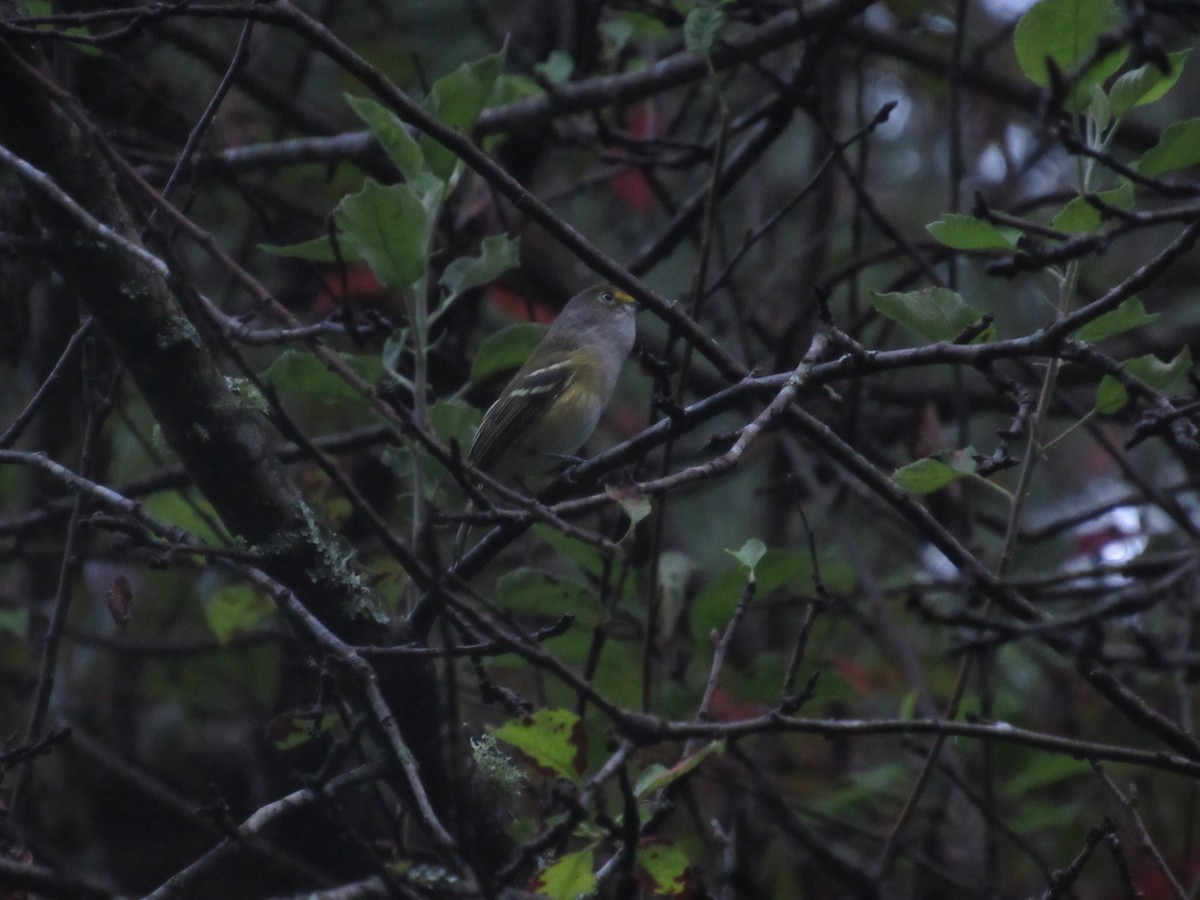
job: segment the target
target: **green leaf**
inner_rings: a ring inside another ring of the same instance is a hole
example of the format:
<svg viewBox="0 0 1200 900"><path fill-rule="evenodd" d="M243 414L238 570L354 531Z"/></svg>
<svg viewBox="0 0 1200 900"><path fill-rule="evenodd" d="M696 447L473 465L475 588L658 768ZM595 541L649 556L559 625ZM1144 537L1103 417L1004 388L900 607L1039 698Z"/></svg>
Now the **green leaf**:
<svg viewBox="0 0 1200 900"><path fill-rule="evenodd" d="M1068 233L1086 233L1094 231L1103 223L1102 213L1081 196L1073 199L1055 216L1051 223L1052 228ZM1125 181L1116 188L1106 191L1099 192L1094 196L1113 207L1128 210L1132 208L1134 203L1134 190L1132 182Z"/></svg>
<svg viewBox="0 0 1200 900"><path fill-rule="evenodd" d="M1133 108L1151 103L1161 98L1178 80L1192 48L1168 54L1171 70L1169 74L1164 74L1155 63L1148 63L1136 69L1122 74L1115 82L1110 92L1110 100L1114 116L1120 118Z"/></svg>
<svg viewBox="0 0 1200 900"><path fill-rule="evenodd" d="M1088 86L1088 103L1086 111L1098 128L1102 131L1108 127L1112 120L1113 113L1110 100L1100 84L1093 83Z"/></svg>
<svg viewBox="0 0 1200 900"><path fill-rule="evenodd" d="M903 293L871 293L872 303L880 313L912 330L923 337L935 341L951 340L982 317L980 312L966 304L956 292L943 288L928 288L923 290Z"/></svg>
<svg viewBox="0 0 1200 900"><path fill-rule="evenodd" d="M185 497L176 491L163 491L152 494L144 500L145 510L155 517L167 523L181 528L207 542L220 542L224 539L221 531L214 531L214 524L219 529L219 518L208 501L194 497Z"/></svg>
<svg viewBox="0 0 1200 900"><path fill-rule="evenodd" d="M263 378L283 392L309 396L328 401L363 400L362 395L338 375L327 369L321 361L306 351L288 350L278 356L262 374ZM341 359L367 382L373 384L383 376L383 366L378 356L369 354L340 354Z"/></svg>
<svg viewBox="0 0 1200 900"><path fill-rule="evenodd" d="M216 592L209 599L205 607L207 621L219 643L225 645L234 636L249 632L275 611L275 603L266 593L257 591L246 585L231 585Z"/></svg>
<svg viewBox="0 0 1200 900"><path fill-rule="evenodd" d="M685 776L695 769L710 756L724 753L725 742L714 740L698 751L669 768L658 763L650 763L638 780L634 790L634 795L639 798L658 791Z"/></svg>
<svg viewBox="0 0 1200 900"><path fill-rule="evenodd" d="M717 4L706 4L695 7L688 13L684 25L685 47L690 52L708 54L723 30L727 19L726 13Z"/></svg>
<svg viewBox="0 0 1200 900"><path fill-rule="evenodd" d="M1194 365L1189 348L1185 347L1175 358L1164 363L1152 354L1125 361L1122 366L1128 373L1153 390L1164 391L1181 381ZM1110 375L1105 375L1098 386L1095 408L1098 413L1107 414L1119 411L1128 402L1128 390L1119 380Z"/></svg>
<svg viewBox="0 0 1200 900"><path fill-rule="evenodd" d="M565 855L549 866L539 871L529 884L529 890L537 895L550 897L556 900L576 900L580 897L593 895L597 888L597 880L594 871L594 851L590 848L578 852Z"/></svg>
<svg viewBox="0 0 1200 900"><path fill-rule="evenodd" d="M489 283L504 272L519 265L519 242L505 235L492 235L482 239L479 256L459 258L450 263L443 272L441 282L451 295Z"/></svg>
<svg viewBox="0 0 1200 900"><path fill-rule="evenodd" d="M425 271L429 216L421 198L406 184L383 186L369 178L360 192L345 197L334 210L334 217L339 227L354 244L382 284L405 290L419 280Z"/></svg>
<svg viewBox="0 0 1200 900"><path fill-rule="evenodd" d="M484 339L472 363L469 382L475 386L501 374L510 374L527 360L536 346L545 335L547 326L534 323L520 323L506 327Z"/></svg>
<svg viewBox="0 0 1200 900"><path fill-rule="evenodd" d="M268 253L289 258L300 258L320 262L332 263L337 261L352 262L362 261L362 257L350 242L340 240L336 254L329 236L322 236L298 244L284 245L258 244L259 248Z"/></svg>
<svg viewBox="0 0 1200 900"><path fill-rule="evenodd" d="M977 467L973 459L974 448L969 447L961 451L952 451L944 455L948 458L949 462L932 457L919 460L895 470L891 477L894 483L909 493L921 495L933 492L958 479L974 473Z"/></svg>
<svg viewBox="0 0 1200 900"><path fill-rule="evenodd" d="M1023 14L1015 29L1014 44L1019 63L1026 76L1044 88L1051 83L1045 60L1051 58L1061 72L1069 76L1092 56L1100 37L1119 23L1119 13L1112 0L1041 0ZM1099 61L1079 80L1074 108L1078 110L1088 101L1090 84L1099 84L1119 68L1127 55L1127 49L1123 48Z"/></svg>
<svg viewBox="0 0 1200 900"><path fill-rule="evenodd" d="M586 737L582 721L574 712L562 709L541 709L519 720L513 719L493 731L495 737L518 749L538 771L551 777L559 776L571 780L577 779L586 769Z"/></svg>
<svg viewBox="0 0 1200 900"><path fill-rule="evenodd" d="M496 81L490 102L496 105L502 105L544 95L545 91L538 83L528 76L507 73L501 75Z"/></svg>
<svg viewBox="0 0 1200 900"><path fill-rule="evenodd" d="M426 108L445 124L465 134L469 133L488 101L504 65L504 51L470 63L466 63L434 83L425 102ZM442 179L449 180L458 161L452 152L424 134L421 139L421 146L430 169Z"/></svg>
<svg viewBox="0 0 1200 900"><path fill-rule="evenodd" d="M48 0L29 0L24 5L24 14L34 18L43 18L52 16L61 11ZM47 31L53 31L58 34L81 36L85 41L94 37L88 28L80 26L66 27L49 23L44 23L37 26L38 30ZM104 54L101 47L85 43L74 43L72 47L72 53L79 53L98 58Z"/></svg>
<svg viewBox="0 0 1200 900"><path fill-rule="evenodd" d="M1122 383L1111 375L1104 375L1098 386L1096 395L1095 408L1098 413L1105 414L1115 413L1124 407L1128 400L1128 391Z"/></svg>
<svg viewBox="0 0 1200 900"><path fill-rule="evenodd" d="M424 158L418 142L410 136L402 120L389 109L373 99L356 97L346 94L345 98L357 114L367 125L407 181L411 181L424 169Z"/></svg>
<svg viewBox="0 0 1200 900"><path fill-rule="evenodd" d="M1181 352L1171 360L1166 362L1162 361L1152 354L1125 361L1122 367L1144 384L1157 391L1164 391L1181 381L1192 368L1193 362L1189 348L1185 346Z"/></svg>
<svg viewBox="0 0 1200 900"><path fill-rule="evenodd" d="M979 250L996 249L1008 251L1016 248L1019 230L1008 228L1001 229L988 222L969 216L958 214L945 214L941 219L926 226L931 235L941 243L954 249L969 250Z"/></svg>
<svg viewBox="0 0 1200 900"><path fill-rule="evenodd" d="M650 838L640 842L635 855L638 878L643 887L659 896L690 896L696 889L696 879L686 853L675 843L662 838Z"/></svg>
<svg viewBox="0 0 1200 900"><path fill-rule="evenodd" d="M1145 153L1137 163L1137 172L1148 177L1156 177L1200 162L1200 118L1193 118L1171 124L1163 132L1157 144Z"/></svg>
<svg viewBox="0 0 1200 900"><path fill-rule="evenodd" d="M746 582L745 566L739 562L719 573L702 589L693 602L691 618L692 632L697 642L703 641L713 628L723 628L736 601ZM812 560L808 551L769 549L755 567L758 597L766 597L781 588L798 592L812 589ZM821 557L820 566L823 582L832 591L849 591L856 581L856 573L844 561L835 556Z"/></svg>
<svg viewBox="0 0 1200 900"><path fill-rule="evenodd" d="M1122 303L1118 308L1102 315L1083 326L1077 333L1077 339L1090 343L1096 343L1112 336L1155 321L1160 315L1148 313L1139 298L1130 298Z"/></svg>
<svg viewBox="0 0 1200 900"><path fill-rule="evenodd" d="M753 583L756 576L755 569L767 551L766 545L759 538L752 538L747 540L738 551L726 550L733 557L750 570L748 580Z"/></svg>
<svg viewBox="0 0 1200 900"><path fill-rule="evenodd" d="M582 625L596 625L599 621L601 612L596 603L596 592L586 584L557 577L537 569L522 567L511 570L499 578L489 599L497 607L513 612L544 616L574 615Z"/></svg>
<svg viewBox="0 0 1200 900"><path fill-rule="evenodd" d="M672 31L661 18L640 12L627 11L620 13L620 20L632 26L633 35L645 40L660 40L668 38Z"/></svg>
<svg viewBox="0 0 1200 900"><path fill-rule="evenodd" d="M604 36L608 45L608 52L615 56L623 50L635 33L635 25L624 16L616 18L607 20L601 23L600 30Z"/></svg>
<svg viewBox="0 0 1200 900"><path fill-rule="evenodd" d="M462 401L441 401L431 406L428 412L429 421L434 431L443 443L449 443L450 438L456 438L464 452L468 446L481 419L480 412L474 407Z"/></svg>
<svg viewBox="0 0 1200 900"><path fill-rule="evenodd" d="M551 51L546 60L534 66L535 70L553 84L563 84L571 77L575 67L575 62L572 56L565 51L558 49Z"/></svg>

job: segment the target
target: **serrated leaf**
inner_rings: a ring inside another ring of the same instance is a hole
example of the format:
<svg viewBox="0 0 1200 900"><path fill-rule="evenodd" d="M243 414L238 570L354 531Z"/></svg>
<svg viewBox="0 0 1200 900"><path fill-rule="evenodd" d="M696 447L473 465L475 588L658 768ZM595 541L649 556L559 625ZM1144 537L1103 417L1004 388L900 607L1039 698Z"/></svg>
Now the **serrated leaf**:
<svg viewBox="0 0 1200 900"><path fill-rule="evenodd" d="M1095 410L1102 414L1112 414L1123 408L1128 400L1128 391L1122 383L1111 375L1104 375L1097 388L1095 404Z"/></svg>
<svg viewBox="0 0 1200 900"><path fill-rule="evenodd" d="M1185 347L1175 358L1165 362L1152 355L1148 355L1125 361L1121 367L1152 390L1164 391L1183 379L1193 366L1190 350ZM1120 381L1110 375L1105 375L1098 386L1095 407L1097 412L1107 414L1119 411L1128 402L1128 390Z"/></svg>
<svg viewBox="0 0 1200 900"><path fill-rule="evenodd" d="M504 272L519 265L519 242L505 235L492 235L482 239L479 256L458 258L448 265L442 275L441 282L451 295L489 283Z"/></svg>
<svg viewBox="0 0 1200 900"><path fill-rule="evenodd" d="M1023 14L1014 31L1014 45L1020 66L1027 77L1043 87L1051 85L1046 63L1047 58L1052 60L1060 71L1069 76L1092 56L1099 38L1119 23L1119 13L1112 0L1041 0ZM1128 52L1124 48L1100 60L1079 82L1079 88L1086 92L1091 84L1100 83L1119 68ZM1089 94L1082 93L1081 100L1086 103Z"/></svg>
<svg viewBox="0 0 1200 900"><path fill-rule="evenodd" d="M1192 49L1191 48L1168 54L1171 71L1165 75L1155 63L1148 63L1136 69L1122 74L1115 82L1110 92L1110 98L1113 114L1119 118L1123 116L1133 108L1151 103L1159 99L1176 84Z"/></svg>
<svg viewBox="0 0 1200 900"><path fill-rule="evenodd" d="M1151 314L1146 311L1139 298L1130 298L1122 303L1118 308L1102 315L1082 327L1077 333L1078 339L1090 343L1095 343L1115 335L1152 322L1159 318L1159 314Z"/></svg>
<svg viewBox="0 0 1200 900"><path fill-rule="evenodd" d="M921 336L934 341L950 340L981 319L980 312L966 304L956 292L943 288L929 288L918 291L899 293L871 293L872 303L881 314L911 329Z"/></svg>
<svg viewBox="0 0 1200 900"><path fill-rule="evenodd" d="M650 838L640 842L635 855L638 879L643 889L659 896L690 896L696 890L696 879L689 859L684 851L676 843L660 838Z"/></svg>
<svg viewBox="0 0 1200 900"><path fill-rule="evenodd" d="M321 361L306 351L288 350L278 356L262 374L263 378L272 384L280 391L309 396L329 401L362 400L362 395L338 375L327 369ZM341 359L367 382L374 384L383 375L383 365L378 356L365 354L340 354Z"/></svg>
<svg viewBox="0 0 1200 900"><path fill-rule="evenodd" d="M1073 199L1059 212L1051 222L1051 226L1060 231L1073 234L1093 232L1102 225L1103 219L1101 212L1081 196ZM1125 181L1116 188L1106 191L1098 192L1095 196L1108 205L1125 210L1131 209L1134 202L1134 190L1132 182Z"/></svg>
<svg viewBox="0 0 1200 900"><path fill-rule="evenodd" d="M572 781L586 770L586 737L582 721L574 712L562 709L542 709L520 719L511 720L495 730L494 735L517 749L539 771L552 777L559 776Z"/></svg>
<svg viewBox="0 0 1200 900"><path fill-rule="evenodd" d="M340 229L355 246L381 283L391 287L403 289L409 288L423 275L426 265L425 256L429 226L429 216L421 198L410 186L403 184L383 186L369 178L360 192L345 197L334 210L334 217Z"/></svg>
<svg viewBox="0 0 1200 900"><path fill-rule="evenodd" d="M1011 250L1015 248L1020 233L1015 229L1001 229L988 222L969 216L958 214L945 214L941 219L925 226L930 234L941 243L954 249L969 250L984 250L988 249Z"/></svg>
<svg viewBox="0 0 1200 900"><path fill-rule="evenodd" d="M974 473L977 467L972 458L973 448L948 454L949 462L932 457L919 460L895 470L891 477L894 483L909 493L920 495L933 492L958 479Z"/></svg>
<svg viewBox="0 0 1200 900"><path fill-rule="evenodd" d="M556 900L576 900L580 897L593 894L598 886L594 870L594 852L591 848L565 855L552 864L540 870L531 881L528 889L536 895L550 897Z"/></svg>
<svg viewBox="0 0 1200 900"><path fill-rule="evenodd" d="M334 263L340 260L344 262L357 262L363 260L356 248L350 242L340 241L336 254L329 236L321 236L301 243L285 245L258 244L260 250L276 255L291 258L301 258L319 262Z"/></svg>
<svg viewBox="0 0 1200 900"><path fill-rule="evenodd" d="M520 323L506 327L484 339L472 363L469 381L473 385L480 384L497 375L512 372L527 360L536 346L545 335L547 326L533 323Z"/></svg>
<svg viewBox="0 0 1200 900"><path fill-rule="evenodd" d="M685 46L689 52L705 54L709 53L724 28L727 18L726 13L717 5L704 4L693 8L687 15L684 25Z"/></svg>
<svg viewBox="0 0 1200 900"><path fill-rule="evenodd" d="M1139 173L1148 177L1158 177L1164 174L1200 163L1200 118L1192 118L1169 125L1163 132L1157 144L1145 153L1137 163L1137 169Z"/></svg>
<svg viewBox="0 0 1200 900"><path fill-rule="evenodd" d="M402 120L386 107L374 100L345 94L345 98L355 112L366 124L407 181L411 181L424 169L424 156L417 141L408 132Z"/></svg>
<svg viewBox="0 0 1200 900"><path fill-rule="evenodd" d="M275 603L266 593L255 590L245 585L232 585L215 592L205 604L205 614L210 628L220 644L225 645L234 636L251 631L275 610Z"/></svg>
<svg viewBox="0 0 1200 900"><path fill-rule="evenodd" d="M767 551L766 545L759 538L749 538L738 551L725 550L743 565L749 569L749 581L755 582L755 569Z"/></svg>
<svg viewBox="0 0 1200 900"><path fill-rule="evenodd" d="M474 63L465 63L454 71L436 81L425 101L426 108L445 124L465 134L470 132L489 99L504 65L504 51L484 57ZM450 179L458 160L452 152L427 136L421 136L421 146L430 169L439 177L446 180Z"/></svg>
<svg viewBox="0 0 1200 900"><path fill-rule="evenodd" d="M1151 354L1125 361L1122 365L1125 370L1152 389L1160 391L1166 390L1179 381L1192 369L1193 363L1189 347L1185 347L1175 358L1165 362Z"/></svg>
<svg viewBox="0 0 1200 900"><path fill-rule="evenodd" d="M710 756L723 753L725 748L724 741L712 741L700 750L669 768L658 763L653 763L648 766L638 780L634 790L634 795L639 798L658 791L685 776L694 770L706 759Z"/></svg>

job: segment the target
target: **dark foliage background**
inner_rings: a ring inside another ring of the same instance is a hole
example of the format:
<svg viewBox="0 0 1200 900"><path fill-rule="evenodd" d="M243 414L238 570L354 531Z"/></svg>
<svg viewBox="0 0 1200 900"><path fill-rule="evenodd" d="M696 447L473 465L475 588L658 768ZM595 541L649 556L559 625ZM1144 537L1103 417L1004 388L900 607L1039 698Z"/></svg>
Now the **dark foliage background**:
<svg viewBox="0 0 1200 900"><path fill-rule="evenodd" d="M0 2L0 775L0 891L5 897L572 896L871 897L1194 897L1200 889L1200 743L1195 736L1197 497L1196 383L1189 349L1199 333L1200 136L1194 2L911 3L540 0L93 4ZM638 348L581 466L519 490L474 486L459 453L515 363L569 295L604 279L642 300ZM466 552L456 559L455 532L470 522Z"/></svg>

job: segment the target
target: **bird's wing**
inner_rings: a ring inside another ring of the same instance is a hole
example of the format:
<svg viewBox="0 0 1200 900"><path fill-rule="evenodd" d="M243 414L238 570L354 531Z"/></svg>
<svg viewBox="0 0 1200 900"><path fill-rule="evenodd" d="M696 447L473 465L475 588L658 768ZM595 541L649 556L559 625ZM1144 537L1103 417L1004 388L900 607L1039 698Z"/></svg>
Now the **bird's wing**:
<svg viewBox="0 0 1200 900"><path fill-rule="evenodd" d="M468 458L474 465L486 470L495 462L504 450L519 443L520 432L533 426L554 402L569 388L576 374L567 353L550 354L536 369L519 373L497 401L487 411L468 452Z"/></svg>

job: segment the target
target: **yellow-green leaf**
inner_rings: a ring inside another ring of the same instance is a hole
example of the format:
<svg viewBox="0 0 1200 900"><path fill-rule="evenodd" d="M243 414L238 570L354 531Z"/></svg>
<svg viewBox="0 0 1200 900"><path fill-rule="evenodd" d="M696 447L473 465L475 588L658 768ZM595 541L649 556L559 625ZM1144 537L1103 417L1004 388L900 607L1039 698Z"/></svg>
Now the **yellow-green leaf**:
<svg viewBox="0 0 1200 900"><path fill-rule="evenodd" d="M345 197L334 210L334 218L342 232L357 248L381 283L396 288L409 288L423 275L426 265L425 257L429 224L428 212L420 196L406 184L383 186L369 178L360 192Z"/></svg>
<svg viewBox="0 0 1200 900"><path fill-rule="evenodd" d="M345 98L360 118L365 122L407 181L412 181L424 169L424 157L418 142L409 134L405 125L391 110L372 99L356 97L346 94Z"/></svg>
<svg viewBox="0 0 1200 900"><path fill-rule="evenodd" d="M1053 228L1068 233L1086 233L1094 231L1103 223L1102 212L1081 196L1073 199L1055 216L1051 223ZM1132 182L1126 181L1116 188L1096 193L1097 198L1110 206L1125 210L1132 209L1134 202L1134 190Z"/></svg>
<svg viewBox="0 0 1200 900"><path fill-rule="evenodd" d="M1019 234L1018 230L1011 228L1000 228L988 222L969 216L958 214L945 214L942 218L925 226L930 234L941 243L954 249L969 250L982 250L993 249L1009 251L1015 248Z"/></svg>
<svg viewBox="0 0 1200 900"><path fill-rule="evenodd" d="M1158 177L1173 171L1200 163L1200 118L1193 118L1171 124L1163 131L1158 143L1142 156L1137 165L1137 169L1140 174L1150 177Z"/></svg>
<svg viewBox="0 0 1200 900"><path fill-rule="evenodd" d="M1081 328L1077 334L1078 339L1091 343L1095 343L1115 335L1152 322L1159 318L1158 314L1151 314L1146 311L1139 298L1129 298L1116 309L1098 317Z"/></svg>
<svg viewBox="0 0 1200 900"><path fill-rule="evenodd" d="M1041 0L1023 14L1014 32L1014 45L1019 62L1025 75L1041 86L1050 86L1050 77L1046 63L1048 57L1064 75L1070 76L1093 55L1100 37L1119 23L1119 13L1112 0ZM1127 54L1127 49L1123 48L1095 64L1080 81L1076 96L1086 103L1089 84L1100 83L1119 68Z"/></svg>
<svg viewBox="0 0 1200 900"><path fill-rule="evenodd" d="M557 776L572 780L577 779L586 769L587 745L583 725L578 715L568 710L560 709L541 709L519 720L511 720L493 731L495 737L515 747L539 771L552 777Z"/></svg>
<svg viewBox="0 0 1200 900"><path fill-rule="evenodd" d="M1122 117L1133 108L1151 103L1161 98L1178 81L1191 49L1191 48L1168 54L1170 65L1170 72L1165 75L1156 63L1151 62L1129 72L1123 73L1114 83L1110 93L1110 100L1114 116Z"/></svg>
<svg viewBox="0 0 1200 900"><path fill-rule="evenodd" d="M639 778L633 793L639 798L662 789L693 771L706 759L710 756L723 753L725 748L724 741L712 741L700 750L669 768L658 763L651 763Z"/></svg>
<svg viewBox="0 0 1200 900"><path fill-rule="evenodd" d="M275 604L269 596L246 585L239 584L223 588L212 595L206 604L205 611L208 623L219 643L225 645L234 636L251 631L275 610Z"/></svg>
<svg viewBox="0 0 1200 900"><path fill-rule="evenodd" d="M529 890L539 896L551 897L557 900L576 900L580 897L593 894L598 886L594 871L594 852L591 848L565 855L552 864L540 870L529 883Z"/></svg>
<svg viewBox="0 0 1200 900"><path fill-rule="evenodd" d="M973 459L974 449L969 447L961 451L954 451L945 455L949 461L931 457L919 460L895 470L891 477L894 483L909 493L921 495L933 492L960 478L974 473L977 467Z"/></svg>
<svg viewBox="0 0 1200 900"><path fill-rule="evenodd" d="M676 843L660 838L651 838L640 843L635 855L638 878L643 887L658 896L672 896L691 895L696 887L695 875L686 853Z"/></svg>
<svg viewBox="0 0 1200 900"><path fill-rule="evenodd" d="M499 375L510 374L527 360L536 346L545 335L546 326L534 323L518 323L502 329L483 340L472 363L469 382L474 386Z"/></svg>
<svg viewBox="0 0 1200 900"><path fill-rule="evenodd" d="M872 303L880 313L904 325L924 337L934 341L950 340L981 319L980 312L966 304L957 292L942 288L928 288L923 290L901 293L871 293Z"/></svg>

